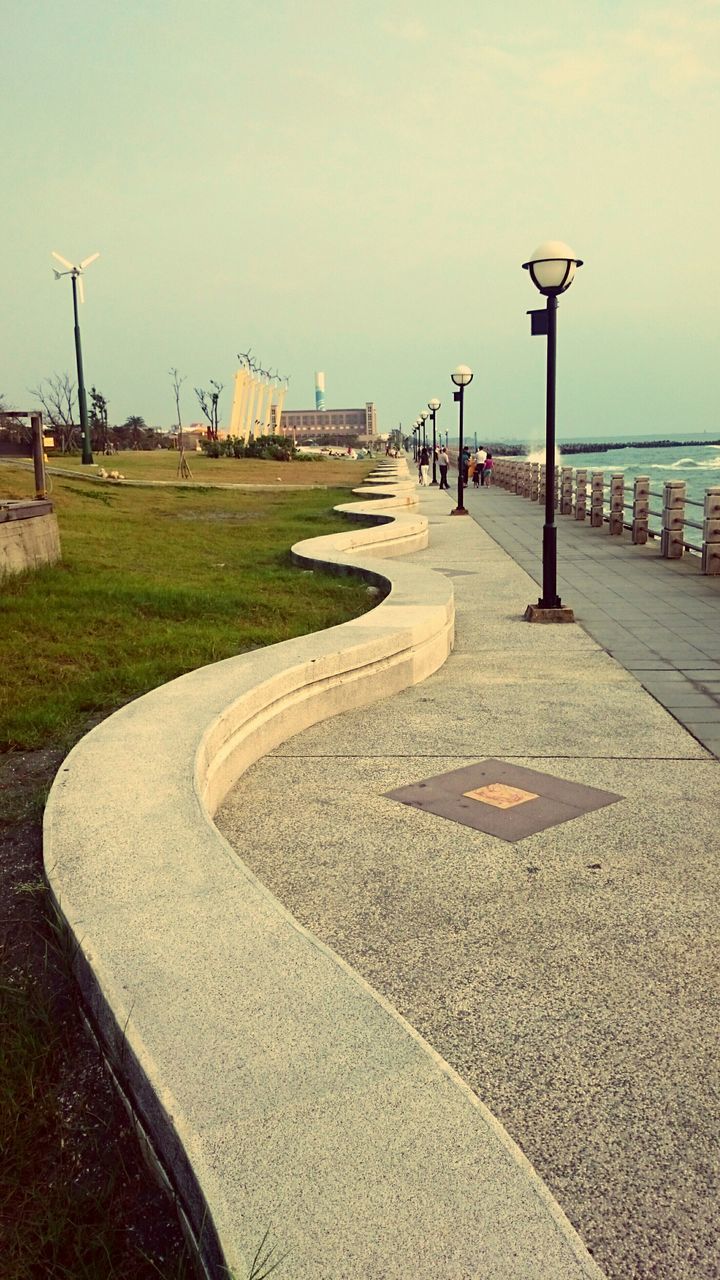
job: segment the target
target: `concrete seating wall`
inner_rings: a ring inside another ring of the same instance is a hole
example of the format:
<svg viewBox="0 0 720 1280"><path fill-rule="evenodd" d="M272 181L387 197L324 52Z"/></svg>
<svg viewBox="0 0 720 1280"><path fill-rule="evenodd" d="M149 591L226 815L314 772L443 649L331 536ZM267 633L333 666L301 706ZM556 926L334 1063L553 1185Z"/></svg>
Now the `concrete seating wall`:
<svg viewBox="0 0 720 1280"><path fill-rule="evenodd" d="M428 532L403 461L387 464L344 512L373 520L373 527L310 540L292 548L296 563L358 574L388 593L376 608L346 624L198 669L124 706L81 740L65 760L53 785L45 813L44 863L57 911L65 926L88 1017L150 1153L173 1195L207 1276L247 1278L265 1240L288 1280L482 1276L489 1280L595 1277L601 1274L527 1161L464 1083L399 1014L338 956L300 925L244 864L212 823L215 809L246 768L285 739L328 716L384 698L423 679L442 665L453 644L454 604L449 579L418 566L379 559L426 546Z"/></svg>
<svg viewBox="0 0 720 1280"><path fill-rule="evenodd" d="M46 500L0 501L0 580L5 576L25 571L56 562L61 557L58 524L51 502Z"/></svg>

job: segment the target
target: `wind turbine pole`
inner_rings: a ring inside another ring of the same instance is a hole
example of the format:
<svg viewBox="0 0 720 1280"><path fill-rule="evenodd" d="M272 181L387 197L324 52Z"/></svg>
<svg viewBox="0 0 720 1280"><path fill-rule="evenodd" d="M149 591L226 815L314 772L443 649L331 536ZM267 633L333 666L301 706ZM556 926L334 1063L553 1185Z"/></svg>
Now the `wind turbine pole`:
<svg viewBox="0 0 720 1280"><path fill-rule="evenodd" d="M72 282L74 318L74 332L78 381L78 397L81 429L82 451L82 465L93 465L87 410L86 395L83 370L77 299L77 277L74 271L71 276Z"/></svg>

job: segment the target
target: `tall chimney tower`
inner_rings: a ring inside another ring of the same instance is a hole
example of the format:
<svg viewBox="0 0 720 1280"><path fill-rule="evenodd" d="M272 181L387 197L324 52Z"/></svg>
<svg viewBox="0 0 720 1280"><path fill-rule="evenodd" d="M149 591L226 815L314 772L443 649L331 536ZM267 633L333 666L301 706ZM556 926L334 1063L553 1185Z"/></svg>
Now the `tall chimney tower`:
<svg viewBox="0 0 720 1280"><path fill-rule="evenodd" d="M324 372L315 372L315 398L316 410L321 411L325 411L325 376Z"/></svg>

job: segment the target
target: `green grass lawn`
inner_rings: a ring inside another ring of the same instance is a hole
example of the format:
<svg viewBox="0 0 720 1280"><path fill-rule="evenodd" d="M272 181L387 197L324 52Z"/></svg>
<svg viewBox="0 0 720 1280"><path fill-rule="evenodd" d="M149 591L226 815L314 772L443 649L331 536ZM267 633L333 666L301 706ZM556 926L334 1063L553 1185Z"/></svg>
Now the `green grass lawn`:
<svg viewBox="0 0 720 1280"><path fill-rule="evenodd" d="M187 452L186 457L192 473L192 481L178 480L178 451L161 449L150 451L123 451L108 458L95 452L93 465L83 466L80 455L64 455L54 449L47 452L48 465L71 470L86 475L97 475L101 466L107 471L117 470L127 479L156 480L189 485L216 483L227 483L286 485L351 485L359 483L374 464L364 460L333 458L279 463L258 459L210 458L201 453ZM0 489L2 485L2 475L0 471Z"/></svg>
<svg viewBox="0 0 720 1280"><path fill-rule="evenodd" d="M197 488L141 489L93 486L54 476L52 496L61 531L62 563L32 574L6 579L0 587L3 617L3 679L0 694L0 750L33 748L75 737L85 721L185 671L243 651L336 624L368 608L365 587L351 578L301 574L289 564L289 546L303 537L348 527L330 508L350 496L347 490L236 492ZM0 494L15 498L33 493L30 473L4 465L0 471ZM362 477L351 463L345 473L349 486ZM254 464L274 475L278 464L262 462Z"/></svg>
<svg viewBox="0 0 720 1280"><path fill-rule="evenodd" d="M187 1280L193 1271L171 1207L144 1170L135 1140L78 1015L76 992L58 930L46 903L42 864L41 822L44 799L63 754L91 725L124 702L194 667L355 617L372 603L363 584L353 578L301 572L290 565L289 548L295 540L349 526L330 510L373 465L341 464L346 489L263 492L220 491L198 486L156 489L104 487L54 476L52 497L59 520L63 558L59 565L1 581L2 677L0 684L0 1044L0 1274L8 1280ZM32 472L4 464L0 469L0 499L33 496ZM254 462L263 476L277 474L277 463ZM336 483L319 464L319 483Z"/></svg>

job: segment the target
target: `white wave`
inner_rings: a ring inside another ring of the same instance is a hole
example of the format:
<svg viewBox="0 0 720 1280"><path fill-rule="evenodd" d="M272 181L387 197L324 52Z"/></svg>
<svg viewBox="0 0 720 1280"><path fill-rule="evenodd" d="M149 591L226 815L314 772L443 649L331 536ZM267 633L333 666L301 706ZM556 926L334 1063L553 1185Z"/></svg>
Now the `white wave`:
<svg viewBox="0 0 720 1280"><path fill-rule="evenodd" d="M524 460L530 463L536 463L544 465L546 457L546 451L544 446L529 453ZM555 454L555 465L561 465L561 455L558 447L556 447Z"/></svg>
<svg viewBox="0 0 720 1280"><path fill-rule="evenodd" d="M720 459L715 459L697 460L690 458L683 458L671 463L665 463L647 464L648 469L667 470L673 471L680 470L709 469L716 469L720 468ZM637 466L641 464L633 464Z"/></svg>

